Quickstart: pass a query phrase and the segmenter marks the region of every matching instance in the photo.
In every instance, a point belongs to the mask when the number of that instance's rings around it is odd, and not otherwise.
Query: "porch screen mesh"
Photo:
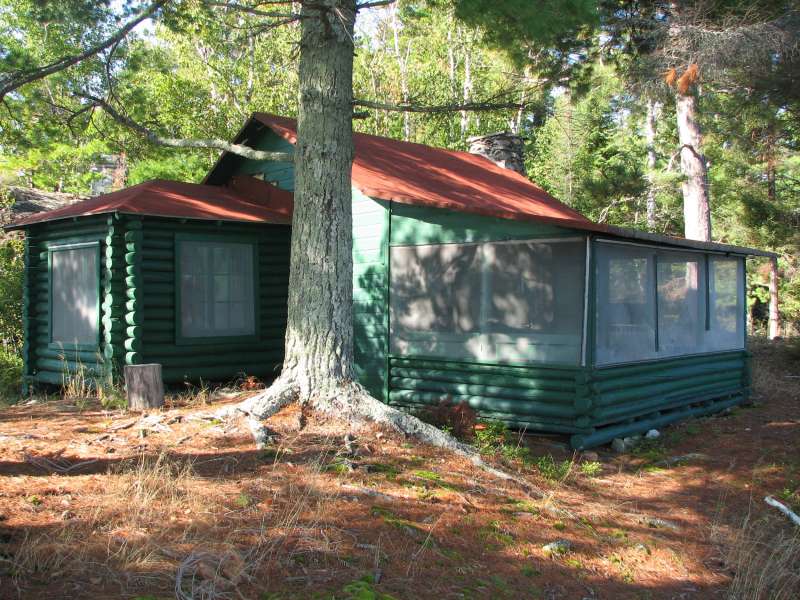
[[[184,337],[207,337],[255,335],[253,245],[245,243],[194,241],[180,241],[180,252],[181,301],[180,312],[181,332]]]
[[[707,339],[707,349],[711,351],[743,348],[745,335],[744,306],[743,290],[744,282],[744,264],[742,259],[716,257],[712,257],[709,262],[709,313],[710,327]]]
[[[597,243],[596,362],[602,365],[743,348],[744,333],[743,304],[743,260],[709,255],[707,268],[704,253],[674,252],[642,247]]]
[[[656,318],[654,284],[654,253],[644,248],[603,244],[597,244],[596,259],[597,268],[596,337],[596,359],[599,364],[631,361],[655,357],[655,344]]]
[[[583,240],[403,246],[391,247],[391,287],[390,296],[392,352],[399,355],[411,354],[455,359],[521,362],[529,361],[576,364],[580,361],[583,316],[585,245]]]
[[[703,340],[705,333],[705,293],[699,293],[705,289],[704,272],[704,255],[697,253],[690,254],[664,253],[658,252],[657,257],[657,284],[659,356],[675,356],[703,351]]]
[[[51,341],[65,345],[79,344],[96,346],[98,342],[99,314],[99,274],[98,269],[99,251],[97,245],[76,248],[52,249],[51,254]]]

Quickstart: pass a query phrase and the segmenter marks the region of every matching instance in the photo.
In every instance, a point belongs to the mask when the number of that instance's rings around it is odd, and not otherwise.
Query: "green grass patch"
[[[565,479],[571,471],[573,462],[569,460],[557,461],[550,454],[536,458],[533,462],[540,474],[546,479],[553,481],[560,481]]]
[[[21,398],[21,392],[23,368],[23,362],[21,357],[14,353],[0,350],[0,403],[5,404],[14,404]]]
[[[580,472],[585,476],[591,478],[599,476],[602,472],[602,464],[597,461],[588,461],[580,463]]]

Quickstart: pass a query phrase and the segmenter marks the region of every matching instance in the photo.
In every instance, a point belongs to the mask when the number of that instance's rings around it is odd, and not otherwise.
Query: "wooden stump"
[[[140,365],[125,365],[124,374],[128,409],[132,411],[142,411],[147,409],[158,408],[164,405],[164,390],[162,378],[162,368],[160,364],[144,364]]]

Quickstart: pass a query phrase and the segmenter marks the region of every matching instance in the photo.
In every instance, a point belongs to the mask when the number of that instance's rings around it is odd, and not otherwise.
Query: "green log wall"
[[[117,368],[115,346],[106,328],[118,313],[107,304],[105,291],[114,285],[112,271],[107,268],[109,259],[113,254],[113,245],[109,236],[111,217],[98,216],[31,226],[26,232],[24,264],[23,315],[23,328],[25,340],[23,348],[24,374],[25,384],[40,383],[61,385],[72,375],[79,373],[90,377],[102,377],[111,373]],[[100,316],[101,322],[98,345],[94,348],[78,350],[51,346],[49,326],[50,306],[50,285],[48,265],[48,249],[55,246],[98,241],[100,253]]]
[[[587,414],[591,407],[587,373],[580,367],[519,366],[458,362],[426,358],[392,356],[390,360],[389,403],[417,410],[427,406],[434,406],[445,400],[455,403],[465,402],[482,417],[501,421],[512,427],[534,431],[550,431],[568,433],[588,433],[592,431]]]
[[[286,226],[227,223],[119,216],[101,216],[31,226],[26,235],[23,307],[25,342],[23,351],[26,381],[62,385],[65,373],[81,371],[94,377],[120,375],[124,364],[161,363],[165,382],[230,380],[242,372],[268,380],[275,377],[282,362],[288,285],[290,228]],[[228,342],[196,344],[176,342],[175,268],[175,235],[179,232],[235,241],[245,235],[258,239],[258,339],[250,342]],[[50,246],[95,241],[100,244],[100,334],[97,349],[74,351],[50,348],[48,321],[50,309],[47,251]]]
[[[745,351],[737,351],[597,369],[563,367],[500,365],[450,361],[417,357],[390,357],[389,403],[415,410],[436,405],[445,400],[455,403],[465,402],[482,417],[498,420],[518,429],[572,433],[571,444],[580,449],[607,443],[614,438],[642,433],[688,417],[706,415],[734,406],[747,398],[750,384],[749,359]]]
[[[585,448],[608,442],[617,437],[642,433],[688,417],[710,414],[736,405],[747,399],[750,389],[750,357],[746,351],[734,351],[649,361],[636,364],[596,368],[591,371],[590,382],[592,405],[589,415],[594,431],[590,434],[572,436],[571,443],[576,448]]]
[[[290,227],[278,225],[255,225],[240,223],[220,223],[147,218],[140,222],[140,229],[128,224],[126,234],[129,238],[128,247],[127,285],[125,355],[126,364],[161,363],[164,382],[174,383],[186,380],[222,381],[232,379],[243,372],[269,381],[276,376],[282,363],[287,311]],[[236,241],[244,236],[257,238],[259,282],[257,309],[258,340],[254,341],[227,341],[222,337],[218,343],[191,343],[185,339],[179,343],[176,337],[175,234],[208,235],[214,239]]]

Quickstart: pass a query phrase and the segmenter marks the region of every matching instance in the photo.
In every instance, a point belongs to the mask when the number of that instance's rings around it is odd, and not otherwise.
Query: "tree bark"
[[[391,22],[394,52],[399,72],[401,96],[403,104],[408,104],[409,100],[408,71],[408,61],[410,53],[410,44],[406,46],[405,54],[401,51],[400,36],[401,25],[398,14],[399,6],[397,3],[393,3],[390,7]],[[403,112],[403,139],[410,142],[411,136],[410,114],[407,112]]]
[[[356,0],[322,0],[313,4],[303,3],[299,75],[298,140],[295,149],[295,187],[285,359],[282,376],[294,381],[300,396],[326,395],[339,385],[353,380],[352,279],[352,233],[351,170],[353,157],[352,118],[353,29],[356,11]]]
[[[132,411],[143,411],[148,409],[161,408],[164,404],[164,389],[162,377],[162,368],[160,364],[145,364],[141,365],[125,365],[124,374],[128,409]]]
[[[779,306],[778,285],[778,267],[776,258],[770,258],[769,289],[769,314],[768,339],[773,340],[779,338],[781,334]]]
[[[647,159],[647,176],[648,186],[646,202],[646,223],[649,230],[653,231],[657,228],[656,215],[656,190],[655,177],[657,158],[655,149],[656,129],[656,124],[660,115],[661,107],[661,103],[650,98],[647,102],[647,112],[645,122],[645,132]]]
[[[676,95],[676,108],[682,173],[685,179],[682,185],[685,227],[685,238],[710,242],[712,237],[707,163],[702,151],[702,137],[697,118],[697,99],[693,93],[683,94],[679,92]]]

